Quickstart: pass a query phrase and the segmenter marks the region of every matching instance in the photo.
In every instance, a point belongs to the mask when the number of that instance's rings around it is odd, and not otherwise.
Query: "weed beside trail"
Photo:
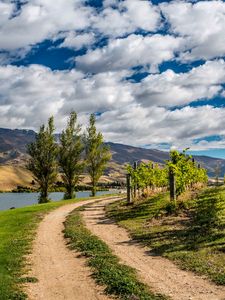
[[[166,257],[174,261],[183,269],[190,270],[202,275],[205,275],[218,284],[225,285],[225,187],[220,188],[209,188],[202,192],[194,199],[187,199],[178,202],[178,209],[174,209],[173,205],[170,206],[169,200],[167,194],[161,194],[144,201],[138,202],[131,207],[127,206],[125,202],[113,203],[107,209],[109,217],[113,218],[121,225],[129,230],[135,240],[150,247],[150,253]]]
[[[160,295],[155,295],[143,284],[138,281],[134,269],[122,264],[120,264],[118,259],[104,242],[97,237],[91,234],[91,232],[85,227],[78,210],[75,210],[67,219],[65,226],[65,236],[70,239],[70,244],[71,248],[80,251],[87,259],[88,264],[92,269],[94,278],[98,284],[105,286],[106,293],[117,296],[121,299],[150,300],[162,300],[166,298]]]

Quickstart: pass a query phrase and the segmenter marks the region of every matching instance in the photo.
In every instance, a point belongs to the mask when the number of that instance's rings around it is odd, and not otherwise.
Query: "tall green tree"
[[[107,164],[111,157],[110,148],[105,145],[104,144],[103,136],[101,132],[97,132],[96,125],[95,126],[96,121],[95,116],[94,114],[91,114],[89,121],[89,127],[88,125],[85,141],[86,158],[87,170],[89,175],[91,179],[92,191],[92,196],[96,195],[97,184],[100,178],[103,174]]]
[[[75,197],[75,188],[80,179],[80,175],[83,170],[84,164],[81,160],[81,155],[84,148],[81,139],[80,131],[81,129],[80,125],[77,124],[77,116],[76,112],[72,112],[68,121],[67,128],[62,133],[60,138],[59,157],[59,164],[61,168],[62,172],[62,177],[66,190],[64,197],[64,199],[71,199]]]
[[[39,203],[45,203],[49,201],[48,196],[49,189],[55,181],[57,177],[57,165],[58,147],[55,142],[54,135],[54,120],[52,116],[48,121],[48,126],[42,125],[39,131],[36,135],[35,141],[27,146],[27,151],[30,156],[30,160],[29,161],[27,167],[33,174],[34,179],[39,183],[40,189]]]

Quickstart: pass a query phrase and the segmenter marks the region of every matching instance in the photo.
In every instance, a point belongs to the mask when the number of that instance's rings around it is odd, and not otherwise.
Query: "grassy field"
[[[110,217],[115,219],[120,225],[128,229],[135,240],[150,247],[152,253],[166,257],[174,261],[183,269],[190,270],[207,277],[218,284],[225,285],[225,187],[218,188],[209,188],[202,192],[194,199],[188,198],[178,201],[179,209],[174,213],[174,207],[169,200],[168,194],[161,194],[135,204],[132,206],[127,206],[125,202],[121,202],[110,205],[107,210]]]
[[[51,202],[46,204],[36,205],[18,209],[0,212],[0,300],[9,300],[13,299],[18,300],[26,299],[26,295],[21,291],[21,283],[36,280],[33,278],[25,278],[26,268],[24,256],[29,253],[35,233],[38,224],[46,213],[60,206],[84,200],[85,199],[79,199],[75,200],[71,200],[56,202]]]
[[[147,300],[166,300],[166,298],[161,295],[157,295],[150,291],[148,287],[138,281],[135,270],[123,264],[119,263],[119,259],[115,256],[106,244],[101,240],[90,232],[85,226],[80,215],[78,208],[68,217],[65,226],[65,236],[70,239],[70,245],[72,249],[78,250],[81,254],[87,258],[88,265],[93,269],[93,276],[98,284],[103,285],[105,288],[106,293],[111,294],[124,300],[132,299]]]

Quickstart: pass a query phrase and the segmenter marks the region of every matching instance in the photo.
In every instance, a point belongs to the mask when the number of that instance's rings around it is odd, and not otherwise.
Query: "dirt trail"
[[[84,218],[88,228],[96,235],[106,242],[120,259],[124,263],[136,269],[137,270],[141,280],[150,286],[155,291],[171,297],[174,300],[225,300],[225,287],[217,286],[202,278],[193,274],[193,273],[180,270],[178,267],[168,260],[158,256],[154,256],[149,253],[149,249],[142,247],[134,242],[132,242],[126,230],[118,226],[110,220],[105,217],[104,206],[111,201],[109,200],[105,200],[87,207],[83,214]]]
[[[70,300],[109,300],[110,298],[103,294],[103,289],[95,284],[94,280],[90,277],[91,273],[89,269],[85,264],[85,259],[81,258],[78,258],[78,254],[68,249],[62,231],[64,227],[63,223],[69,212],[78,207],[93,202],[93,200],[89,200],[63,206],[49,213],[40,224],[37,233],[33,248],[33,252],[29,259],[32,269],[29,275],[38,278],[38,283],[29,283],[25,288],[30,300],[59,300],[63,299]]]

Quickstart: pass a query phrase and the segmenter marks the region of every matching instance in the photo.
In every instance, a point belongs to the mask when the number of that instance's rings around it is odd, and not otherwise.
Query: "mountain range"
[[[10,169],[8,176],[14,177],[17,176],[19,181],[22,173],[26,172],[24,167],[28,158],[26,151],[27,144],[35,140],[35,133],[33,130],[11,129],[0,128],[0,190],[1,188],[1,180],[6,181],[6,175],[1,174],[3,170]],[[122,179],[124,178],[125,170],[124,166],[127,162],[132,164],[135,161],[150,161],[161,164],[165,164],[165,160],[169,159],[169,152],[153,149],[148,149],[115,143],[108,142],[106,144],[110,146],[112,157],[108,168],[106,174],[111,180]],[[207,169],[209,176],[214,176],[217,165],[220,165],[220,176],[223,176],[225,172],[225,159],[214,158],[206,156],[194,156],[197,162]],[[28,176],[25,182],[20,183],[22,184],[28,184],[32,176]],[[13,169],[13,174],[9,174]]]

